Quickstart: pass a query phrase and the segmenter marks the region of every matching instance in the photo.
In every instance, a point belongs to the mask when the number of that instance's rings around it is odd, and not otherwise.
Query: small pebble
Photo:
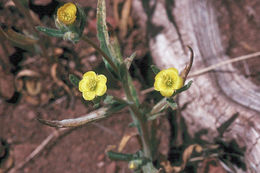
[[[100,162],[98,162],[97,165],[98,168],[102,168],[103,167],[105,163],[102,161]]]

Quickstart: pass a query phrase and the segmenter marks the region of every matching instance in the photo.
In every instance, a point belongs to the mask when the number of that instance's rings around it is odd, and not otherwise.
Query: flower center
[[[65,12],[61,13],[62,17],[65,21],[69,21],[73,18],[70,12],[63,11]]]
[[[90,91],[95,91],[97,85],[97,81],[94,79],[90,79],[88,84],[87,84]]]
[[[74,4],[70,3],[66,3],[66,4],[59,8],[57,12],[57,16],[59,21],[67,25],[70,24],[74,23],[74,22],[76,18],[77,7]]]
[[[173,78],[168,75],[166,75],[165,78],[165,83],[167,87],[172,87],[172,86],[174,83]]]

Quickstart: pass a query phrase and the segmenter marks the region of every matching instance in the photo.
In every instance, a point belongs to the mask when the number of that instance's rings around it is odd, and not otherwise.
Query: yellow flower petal
[[[180,89],[183,85],[183,79],[182,78],[178,76],[175,82],[174,83],[173,87],[175,90]]]
[[[175,72],[173,73],[178,75],[179,74],[177,69],[175,68],[169,68],[165,71],[173,72]]]
[[[83,79],[79,82],[79,91],[82,92],[86,90],[87,90],[87,80]]]
[[[162,80],[157,80],[159,79],[155,80],[154,84],[154,88],[156,91],[160,91],[161,85],[160,87],[161,81]]]
[[[155,77],[155,80],[161,79],[163,76],[164,74],[165,76],[165,70],[160,71]]]
[[[83,79],[94,78],[96,78],[96,73],[93,71],[89,71],[87,72],[83,75]]]
[[[105,94],[107,90],[107,86],[105,84],[99,83],[98,84],[96,90],[96,95],[101,96]]]
[[[174,89],[168,88],[164,90],[162,90],[160,91],[161,95],[165,97],[169,97],[173,95],[174,91]]]
[[[177,74],[176,71],[172,70],[167,70],[166,72],[169,77],[171,78],[175,81],[179,76],[178,72]]]
[[[154,89],[157,91],[159,91],[167,89],[167,87],[164,82],[164,79],[163,78],[159,78],[155,81],[154,85]]]
[[[97,76],[99,83],[104,84],[106,84],[107,80],[106,76],[105,76],[101,74],[102,75],[99,75]]]
[[[165,71],[163,70],[159,72],[155,77],[154,89],[158,91],[163,90],[161,89],[165,89],[165,85],[162,83],[164,83],[164,79]]]
[[[83,98],[86,100],[93,100],[95,97],[95,92],[91,91],[87,92],[83,92]]]

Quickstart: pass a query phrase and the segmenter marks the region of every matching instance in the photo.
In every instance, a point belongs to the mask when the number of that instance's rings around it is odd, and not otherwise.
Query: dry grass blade
[[[239,57],[234,58],[229,60],[223,61],[217,64],[212,65],[203,69],[195,71],[195,72],[189,75],[189,77],[192,77],[197,76],[210,71],[216,69],[218,67],[232,63],[248,59],[260,56],[260,52],[256,52],[251,54],[241,56]]]
[[[114,0],[113,3],[113,15],[117,25],[119,25],[119,15],[118,10],[119,0]]]
[[[7,37],[8,40],[15,43],[22,45],[29,45],[33,46],[32,45],[37,43],[38,41],[38,40],[30,38],[30,37],[24,35],[14,31],[13,29],[8,29],[6,33]]]
[[[164,98],[158,102],[153,108],[151,111],[151,115],[158,113],[166,107],[164,106],[168,106],[166,103],[166,98]]]
[[[107,112],[108,108],[100,108],[100,109],[93,111],[87,114],[77,118],[73,119],[65,119],[60,121],[54,120],[46,120],[38,118],[39,121],[44,124],[47,125],[54,127],[62,128],[75,127],[81,126],[89,123],[97,121],[103,119],[107,117],[106,110]]]
[[[183,71],[182,71],[180,75],[183,79],[183,83],[185,83],[185,81],[191,69],[193,63],[194,55],[193,49],[189,46],[188,47],[189,49],[191,54],[190,55],[190,60],[188,65],[186,65],[186,66]]]
[[[26,69],[21,71],[16,75],[16,78],[27,77],[40,77],[40,74],[37,72],[30,70]]]
[[[57,70],[58,64],[56,63],[52,65],[51,70],[51,75],[54,81],[58,86],[63,87],[66,92],[71,96],[72,95],[70,90],[69,88],[62,80],[58,79],[57,74]]]
[[[41,90],[41,83],[38,81],[29,80],[25,81],[25,84],[28,94],[32,96],[35,96],[39,94]]]
[[[131,8],[132,0],[126,0],[123,7],[122,11],[121,18],[119,25],[120,32],[121,38],[124,38],[126,36],[127,32],[128,20],[130,13]]]
[[[10,173],[14,173],[18,171],[20,169],[21,169],[29,162],[33,159],[41,152],[42,152],[49,143],[55,138],[59,137],[61,134],[61,132],[63,132],[68,129],[58,129],[51,133],[48,137],[44,139],[40,145],[35,149],[33,151],[30,155],[25,158],[25,160],[20,163],[16,166],[10,170]]]
[[[183,157],[183,162],[181,166],[182,170],[184,169],[194,150],[198,152],[201,152],[202,151],[202,147],[201,146],[197,144],[192,144],[194,145],[191,145],[185,149],[185,150],[183,154],[183,155],[182,159]]]
[[[121,140],[119,145],[118,148],[118,152],[122,152],[122,151],[125,147],[129,140],[133,137],[137,137],[138,133],[137,132],[133,132],[129,134],[125,134]]]
[[[148,93],[153,91],[154,89],[154,87],[152,87],[141,91],[141,94],[144,95]]]

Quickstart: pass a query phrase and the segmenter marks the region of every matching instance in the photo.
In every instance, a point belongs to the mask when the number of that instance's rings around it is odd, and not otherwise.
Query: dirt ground
[[[93,104],[86,105],[80,94],[69,82],[68,75],[72,73],[79,75],[89,70],[97,69],[102,73],[101,57],[91,48],[86,44],[81,42],[75,45],[58,39],[48,40],[45,35],[40,35],[43,40],[50,43],[53,47],[45,46],[48,54],[54,50],[54,58],[46,58],[12,46],[6,41],[1,40],[0,53],[0,136],[8,145],[2,142],[2,146],[7,146],[4,151],[0,150],[0,163],[5,161],[9,158],[14,167],[24,161],[49,135],[54,133],[57,129],[46,126],[36,121],[37,116],[49,120],[56,119],[61,120],[67,118],[73,118],[81,116],[93,110]],[[100,122],[69,131],[55,139],[38,155],[17,172],[38,173],[36,172],[69,173],[73,172],[82,173],[112,173],[116,172],[123,173],[130,172],[127,167],[127,163],[110,161],[105,154],[106,148],[110,145],[118,145],[123,135],[135,130],[127,126],[131,123],[131,118],[126,109],[120,112]],[[233,1],[223,1],[213,2],[219,7],[219,23],[227,54],[231,57],[252,53],[260,49],[260,4],[259,0]],[[125,38],[120,40],[125,58],[133,52],[137,51],[137,65],[150,53],[146,46],[145,33],[132,21]],[[0,3],[0,22],[2,28],[11,28],[17,32],[32,31],[28,22],[10,1],[5,0]],[[45,25],[54,27],[53,14],[58,5],[57,1],[46,0],[42,1],[38,0],[30,6],[33,16],[40,22]],[[255,83],[260,84],[260,60],[252,59],[234,65]],[[96,41],[95,14],[96,0],[77,1],[88,13],[88,24],[84,32],[92,39]],[[162,136],[161,151],[166,155],[168,147],[170,134],[168,120],[164,118],[163,122],[164,126],[159,132]],[[107,4],[108,21],[118,34],[117,24],[113,14],[113,1],[109,0]],[[135,139],[131,139],[124,152],[136,152],[140,147]],[[25,70],[30,70],[36,73],[21,77],[18,82],[21,87],[19,91],[15,85],[15,78]],[[108,93],[116,94],[123,97],[122,90],[118,89],[118,85],[111,82]],[[31,81],[39,83],[40,91],[34,94],[28,90]],[[140,78],[135,78],[135,83],[139,91],[148,87],[140,85]],[[62,81],[62,85],[55,81],[55,77]],[[122,9],[122,1],[119,0],[120,5]],[[55,76],[52,70],[57,71]],[[57,69],[53,64],[58,64]]]

